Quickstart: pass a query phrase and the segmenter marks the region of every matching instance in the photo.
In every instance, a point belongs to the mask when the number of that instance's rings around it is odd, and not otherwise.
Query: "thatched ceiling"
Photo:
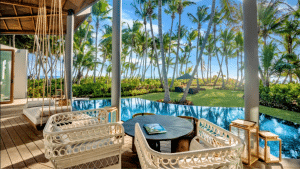
[[[39,0],[0,0],[0,34],[34,34],[36,26],[38,10]],[[91,6],[99,0],[62,0],[63,11],[64,15],[63,17],[64,29],[65,32],[66,28],[67,10],[72,9],[75,13],[75,29],[77,29],[81,24],[89,15],[91,10],[90,9]],[[52,0],[47,0],[48,13],[50,14]],[[48,20],[50,17],[48,15]]]

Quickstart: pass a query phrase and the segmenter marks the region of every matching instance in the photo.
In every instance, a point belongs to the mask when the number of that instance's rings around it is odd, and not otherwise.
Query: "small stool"
[[[266,162],[267,163],[277,163],[281,161],[281,150],[282,144],[281,140],[278,135],[272,133],[268,131],[259,131],[259,138],[263,139],[265,143],[265,147],[263,148],[259,147],[259,158]],[[270,153],[270,147],[268,146],[267,145],[269,141],[278,141],[279,143],[279,158],[278,158],[274,156]]]

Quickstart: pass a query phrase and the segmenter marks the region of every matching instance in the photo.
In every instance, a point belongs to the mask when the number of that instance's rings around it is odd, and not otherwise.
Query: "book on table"
[[[149,135],[154,134],[159,134],[166,133],[166,131],[161,125],[157,123],[152,123],[154,124],[145,124],[144,127]]]

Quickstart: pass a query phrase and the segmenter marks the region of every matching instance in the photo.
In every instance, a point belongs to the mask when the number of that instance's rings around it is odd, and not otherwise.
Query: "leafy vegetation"
[[[300,84],[295,84],[291,83],[289,84],[272,84],[268,87],[264,87],[261,83],[260,88],[260,104],[265,106],[278,108],[288,110],[300,112]]]

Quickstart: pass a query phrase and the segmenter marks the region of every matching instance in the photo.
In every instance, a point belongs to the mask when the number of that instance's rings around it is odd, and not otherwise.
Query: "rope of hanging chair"
[[[59,58],[61,59],[60,64],[60,96],[59,105],[61,108],[61,112],[63,112],[64,101],[66,101],[67,106],[67,110],[69,110],[69,104],[68,95],[64,92],[63,87],[63,80],[64,76],[63,63],[65,55],[64,46],[63,29],[62,0],[52,0],[51,5],[51,9],[49,21],[47,19],[46,0],[40,0],[39,3],[38,13],[34,43],[33,52],[35,54],[36,64],[36,69],[35,73],[33,77],[32,96],[32,101],[36,96],[35,91],[40,89],[35,89],[36,87],[35,76],[39,76],[38,75],[37,65],[44,73],[43,84],[42,104],[41,119],[40,121],[42,126],[43,122],[45,101],[45,95],[48,99],[49,103],[49,117],[51,114],[51,101],[54,100],[55,114],[57,113],[57,90],[58,92],[56,76],[57,78],[57,63]],[[55,68],[55,89],[53,94],[52,92],[52,82],[53,68]],[[48,63],[51,70],[50,80],[48,74]],[[49,57],[54,56],[55,59],[53,63],[51,59],[49,64]],[[28,104],[29,91],[27,94],[27,102]],[[47,20],[48,22],[48,31],[47,28]],[[66,96],[63,98],[63,94]],[[37,98],[39,99],[39,95]],[[52,34],[52,36],[49,35]]]

